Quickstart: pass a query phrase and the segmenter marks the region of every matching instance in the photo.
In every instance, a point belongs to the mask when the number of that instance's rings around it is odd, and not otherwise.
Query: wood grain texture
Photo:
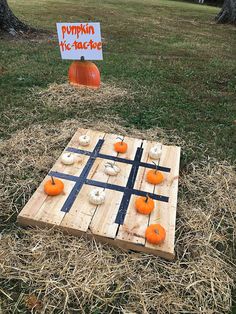
[[[63,179],[65,187],[63,194],[53,197],[45,195],[43,188],[45,181],[49,179],[48,175],[39,186],[18,216],[18,222],[22,225],[43,226],[56,227],[61,229],[65,232],[78,236],[84,236],[117,246],[123,249],[130,249],[147,253],[163,257],[172,260],[174,256],[175,226],[177,203],[178,182],[180,153],[180,147],[162,145],[162,153],[160,159],[155,161],[158,165],[172,168],[170,173],[163,172],[166,180],[161,184],[156,187],[146,181],[146,174],[149,169],[143,167],[139,167],[134,186],[135,189],[151,193],[167,196],[169,197],[169,203],[155,201],[155,208],[149,216],[138,214],[135,208],[135,199],[138,197],[132,193],[123,225],[118,225],[115,221],[123,196],[123,192],[107,189],[105,189],[106,199],[104,204],[98,206],[90,204],[88,195],[95,187],[84,183],[75,199],[73,204],[68,213],[61,212],[61,209],[74,186],[75,182]],[[149,153],[151,147],[158,143],[139,139],[125,137],[124,140],[128,145],[127,153],[119,154],[114,150],[114,143],[119,140],[117,134],[107,134],[98,131],[83,129],[78,129],[67,146],[92,152],[99,139],[105,140],[101,149],[100,153],[105,155],[116,156],[130,160],[134,159],[138,147],[143,146],[142,162],[152,163]],[[109,159],[96,158],[88,174],[88,179],[120,186],[126,187],[132,166],[132,164],[117,162],[115,163],[121,170],[117,176],[109,176],[104,172],[105,164]],[[56,172],[73,175],[79,177],[90,157],[82,154],[72,153],[77,161],[72,165],[64,165],[61,161],[60,155],[51,170]],[[166,228],[166,239],[163,245],[160,246],[148,244],[145,239],[145,231],[148,225],[158,222]],[[79,136],[84,135],[89,135],[91,139],[90,145],[86,147],[79,145]]]
[[[160,160],[160,166],[163,166],[171,168],[171,172],[167,174],[167,173],[164,174],[165,178],[164,182],[155,188],[155,193],[169,196],[169,203],[159,202],[156,208],[151,214],[149,224],[160,223],[166,230],[166,238],[164,243],[160,246],[149,244],[151,243],[146,242],[145,246],[149,248],[156,249],[174,254],[175,223],[176,217],[177,202],[178,182],[179,169],[180,153],[180,148],[173,146],[168,146],[162,145],[162,154]]]
[[[135,243],[141,245],[145,245],[145,231],[148,225],[149,219],[149,215],[143,215],[138,213],[135,208],[135,201],[138,196],[132,195],[130,202],[125,219],[124,224],[119,227],[119,231],[117,235],[116,239],[122,241]],[[145,191],[150,193],[154,193],[155,186],[151,184],[146,181],[146,173],[149,169],[143,167],[139,167],[139,168],[135,183],[134,188],[140,190]],[[153,142],[143,141],[143,152],[142,156],[141,161],[148,163],[152,163],[152,159],[149,156],[149,151],[152,146],[157,143]],[[156,161],[158,165],[158,161]]]

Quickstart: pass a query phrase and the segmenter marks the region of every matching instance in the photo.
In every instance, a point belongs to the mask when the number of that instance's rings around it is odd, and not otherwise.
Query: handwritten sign
[[[102,45],[101,38],[100,23],[57,23],[57,30],[60,50],[62,59],[76,60],[80,60],[82,56],[86,60],[103,60],[102,51]]]

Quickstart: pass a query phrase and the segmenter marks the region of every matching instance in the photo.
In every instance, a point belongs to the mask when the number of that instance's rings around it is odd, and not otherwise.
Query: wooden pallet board
[[[48,174],[18,216],[17,221],[22,225],[57,227],[73,235],[84,235],[126,249],[130,249],[160,256],[172,260],[175,255],[174,250],[175,232],[180,154],[180,147],[161,145],[162,150],[160,159],[156,161],[165,178],[164,182],[155,186],[146,181],[146,172],[154,166],[149,155],[150,148],[157,143],[125,136],[124,141],[129,145],[126,154],[119,154],[114,151],[113,145],[117,140],[118,134],[109,134],[88,129],[78,129],[66,148],[62,152],[69,151],[75,156],[75,163],[71,165],[63,165],[60,156]],[[166,239],[162,245],[152,245],[145,240],[145,230],[152,223],[160,223],[166,230]],[[137,212],[134,205],[136,196],[148,194],[155,199],[155,207],[151,215],[142,215]],[[62,179],[65,187],[62,194],[55,196],[47,196],[44,191],[44,183],[52,176]],[[105,204],[94,206],[89,202],[88,195],[96,186],[106,192]],[[117,176],[108,176],[104,171],[105,163],[110,160],[114,160],[121,170]],[[89,135],[91,139],[89,146],[83,147],[79,145],[79,135]]]

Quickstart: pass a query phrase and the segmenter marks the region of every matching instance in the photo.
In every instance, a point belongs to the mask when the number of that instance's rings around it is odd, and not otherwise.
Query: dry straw
[[[73,134],[78,127],[92,127],[100,130],[145,138],[165,139],[165,135],[159,128],[142,132],[134,129],[126,129],[112,121],[105,121],[94,124],[71,120],[55,125],[37,125],[17,132],[9,139],[1,142],[1,161],[0,165],[1,185],[1,218],[0,279],[1,308],[4,313],[26,313],[32,307],[39,313],[197,313],[228,313],[231,306],[231,291],[235,277],[235,267],[233,260],[236,227],[234,202],[235,198],[235,176],[232,168],[228,163],[208,160],[189,164],[188,168],[181,173],[177,217],[176,261],[171,262],[145,254],[124,251],[110,246],[63,234],[56,230],[43,230],[35,228],[22,228],[16,225],[16,216],[41,181]],[[178,144],[178,138],[171,139]],[[189,149],[185,144],[184,149]]]

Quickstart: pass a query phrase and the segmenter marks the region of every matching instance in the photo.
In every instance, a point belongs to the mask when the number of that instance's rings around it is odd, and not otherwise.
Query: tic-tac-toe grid
[[[112,149],[118,135],[89,130],[79,129],[68,145],[65,150],[72,153],[79,158],[83,158],[82,162],[67,166],[63,165],[59,158],[44,181],[52,176],[62,179],[65,185],[64,194],[53,197],[47,196],[43,191],[43,182],[18,216],[19,223],[26,225],[54,225],[62,228],[70,233],[77,234],[85,233],[92,234],[100,240],[123,247],[151,253],[172,259],[174,255],[174,238],[178,183],[178,176],[180,148],[175,146],[162,146],[162,154],[159,162],[158,169],[163,172],[166,179],[164,183],[156,187],[147,183],[145,179],[146,171],[155,167],[148,155],[149,150],[155,143],[133,138],[125,137],[125,140],[128,144],[128,151],[124,154],[118,154]],[[163,246],[154,246],[146,243],[144,235],[146,227],[150,224],[159,222],[163,224],[167,231],[167,237]],[[139,215],[134,209],[134,201],[137,196],[144,196],[148,193],[156,202],[156,208],[150,216]],[[106,190],[106,200],[104,204],[97,206],[91,205],[88,201],[88,194],[95,186]],[[121,172],[115,177],[107,176],[104,172],[104,165],[108,160],[113,160],[119,165]],[[88,147],[80,147],[78,139],[81,134],[89,134],[92,140]]]

